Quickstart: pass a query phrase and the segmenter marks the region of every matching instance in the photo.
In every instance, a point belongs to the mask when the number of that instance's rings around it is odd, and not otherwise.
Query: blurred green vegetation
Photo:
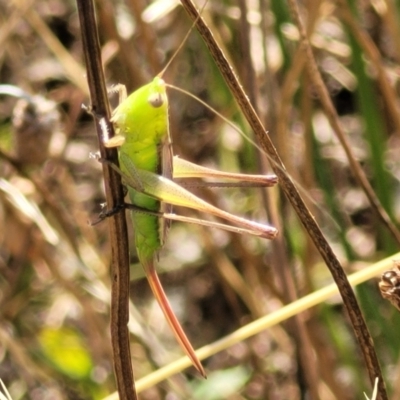
[[[87,223],[96,219],[104,198],[101,166],[88,155],[98,149],[92,118],[80,105],[89,105],[76,3],[57,0],[37,0],[34,5],[0,0],[0,84],[14,85],[35,98],[37,109],[29,109],[20,97],[0,95],[0,375],[14,399],[100,399],[115,391],[109,328],[110,252],[107,221],[93,227]],[[311,84],[303,52],[298,51],[299,35],[285,1],[209,1],[203,14],[266,125],[291,178],[295,181],[332,247],[349,274],[396,252],[399,244],[382,224],[357,181]],[[287,303],[283,271],[288,271],[299,298],[332,282],[327,269],[279,187],[263,191],[256,189],[193,189],[196,193],[230,212],[263,222],[274,221],[280,233],[275,243],[174,222],[159,262],[163,285],[179,318],[195,348],[210,343]],[[351,148],[386,211],[397,226],[399,217],[400,129],[398,110],[400,58],[399,33],[399,4],[393,0],[356,1],[301,1],[300,7],[318,65]],[[304,367],[300,360],[302,344],[290,320],[205,361],[210,380],[203,382],[192,369],[141,393],[140,399],[303,399],[308,395]],[[100,1],[96,3],[107,86],[122,82],[131,91],[152,79],[173,55],[192,24],[176,1]],[[304,313],[302,319],[314,360],[307,361],[316,374],[313,384],[321,399],[360,399],[371,392],[364,364],[339,297]],[[233,171],[271,173],[266,156],[216,115],[188,96],[170,89],[170,122],[175,154],[200,164]],[[135,378],[142,377],[179,357],[182,353],[152,297],[132,245],[132,282],[131,351]],[[236,124],[253,140],[254,139],[199,35],[194,30],[164,75],[165,80],[194,94]],[[391,398],[400,398],[398,333],[400,326],[398,311],[382,299],[375,279],[357,288],[357,294],[374,341]],[[43,138],[50,128],[51,134],[48,144]],[[241,278],[234,283],[232,270]],[[67,50],[67,58],[55,43]],[[194,213],[178,209],[187,216]]]

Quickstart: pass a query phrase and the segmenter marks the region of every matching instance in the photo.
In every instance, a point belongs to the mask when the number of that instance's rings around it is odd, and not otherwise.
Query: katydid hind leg
[[[165,219],[171,221],[176,221],[199,225],[204,226],[211,228],[215,228],[223,230],[240,234],[247,234],[255,236],[259,236],[263,237],[263,231],[258,230],[253,227],[251,228],[245,228],[226,224],[210,220],[193,217],[185,216],[169,212],[163,212],[151,211],[141,207],[128,203],[124,203],[122,207],[129,210],[133,212],[156,216],[160,218]],[[104,215],[106,216],[101,216],[102,219],[99,222],[109,215]],[[111,210],[110,214],[114,213],[114,210]],[[115,210],[119,212],[119,209]]]
[[[245,219],[229,213],[216,207],[196,196],[192,193],[174,182],[158,175],[142,170],[137,170],[138,174],[143,185],[143,193],[149,196],[176,206],[181,206],[193,209],[210,214],[244,228],[254,235],[268,239],[274,239],[278,232],[274,227]]]
[[[257,175],[238,173],[231,173],[201,166],[175,156],[173,159],[173,179],[181,179],[184,183],[184,179],[197,178],[205,179],[209,178],[216,179],[222,179],[234,181],[230,183],[226,182],[207,182],[204,186],[212,186],[221,187],[219,186],[236,187],[270,187],[278,183],[278,179],[276,175],[272,174],[266,175]],[[197,184],[197,186],[203,186],[202,184]]]
[[[128,156],[121,154],[120,158],[121,162],[125,164],[128,174],[123,172],[115,165],[111,165],[113,169],[120,173],[125,183],[137,190],[149,196],[172,205],[181,206],[211,214],[215,216],[231,222],[243,228],[235,229],[224,228],[223,224],[210,225],[209,223],[201,225],[213,226],[241,233],[250,234],[268,239],[273,239],[277,235],[278,231],[273,227],[233,215],[214,206],[199,198],[192,193],[171,180],[148,171],[130,168],[131,162]],[[179,220],[176,218],[168,218],[173,219]]]

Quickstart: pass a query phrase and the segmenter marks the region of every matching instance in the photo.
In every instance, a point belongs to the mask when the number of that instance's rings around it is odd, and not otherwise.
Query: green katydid
[[[173,312],[162,287],[155,269],[155,261],[164,241],[165,225],[164,219],[184,221],[272,239],[276,236],[277,230],[273,227],[244,219],[223,211],[199,198],[177,183],[172,179],[201,178],[210,178],[234,180],[247,186],[271,186],[277,183],[276,175],[250,175],[229,173],[205,168],[176,157],[172,157],[168,117],[168,101],[165,83],[161,77],[161,73],[150,83],[140,88],[127,97],[125,87],[119,85],[120,103],[114,111],[111,120],[115,127],[116,136],[105,141],[105,147],[119,147],[120,170],[113,166],[122,176],[124,181],[128,186],[128,194],[133,207],[132,218],[135,234],[135,243],[139,260],[144,269],[152,291],[177,339],[198,371],[205,377],[205,372],[181,326]],[[170,213],[169,209],[172,205],[183,206],[207,213],[228,221],[237,226],[180,216]]]
[[[239,227],[235,227],[218,223],[177,216],[170,213],[162,213],[164,218],[193,222],[209,226],[214,226],[241,233],[248,233],[272,240],[278,232],[275,228],[232,215],[207,203],[170,179],[177,178],[223,178],[249,182],[259,186],[273,186],[277,181],[275,176],[235,174],[209,169],[172,156],[168,122],[168,102],[165,83],[158,75],[152,82],[140,88],[120,103],[113,113],[111,120],[116,128],[117,135],[104,144],[108,147],[119,147],[119,155],[121,166],[121,173],[128,186],[129,197],[133,205],[149,212],[133,212],[132,216],[135,232],[135,242],[139,259],[144,269],[151,288],[179,342],[200,373],[205,377],[205,372],[190,343],[182,329],[171,308],[156,273],[154,261],[163,243],[164,230],[162,220],[157,214],[163,211],[161,202],[172,205],[184,206],[208,213],[229,221]]]

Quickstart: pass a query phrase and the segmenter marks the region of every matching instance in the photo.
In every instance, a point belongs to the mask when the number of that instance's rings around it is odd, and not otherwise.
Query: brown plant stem
[[[128,324],[129,318],[129,247],[126,222],[124,212],[119,212],[108,218],[109,224],[112,255],[111,268],[112,277],[111,300],[111,336],[114,359],[114,367],[120,400],[133,400],[137,399],[131,362]],[[100,121],[109,121],[110,114],[101,60],[101,55],[94,8],[93,1],[89,0],[77,0],[82,37],[92,109],[95,120],[101,157],[118,165],[117,149],[106,149],[103,145],[102,137],[104,133]],[[111,169],[107,163],[103,163],[103,170],[107,203],[109,208],[113,209],[118,205],[123,204],[124,198],[120,175]],[[112,125],[108,123],[110,136],[114,135]]]

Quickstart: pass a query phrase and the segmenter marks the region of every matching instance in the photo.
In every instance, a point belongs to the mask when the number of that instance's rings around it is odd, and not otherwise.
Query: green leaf
[[[91,355],[87,352],[85,344],[77,332],[69,328],[63,328],[57,329],[47,328],[42,330],[39,336],[39,341],[42,347],[43,353],[46,357],[59,371],[73,379],[81,379],[89,377],[92,367]]]

